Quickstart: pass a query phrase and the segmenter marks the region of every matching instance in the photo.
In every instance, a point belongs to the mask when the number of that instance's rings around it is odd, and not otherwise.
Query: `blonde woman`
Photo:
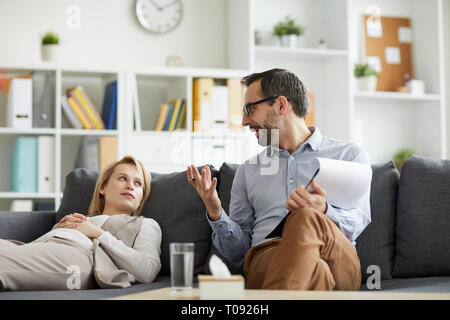
[[[161,268],[160,255],[161,229],[155,220],[139,216],[150,193],[151,176],[140,162],[129,155],[105,168],[97,181],[88,212],[88,216],[78,213],[69,214],[59,221],[52,230],[30,243],[24,244],[4,240],[0,240],[0,290],[54,290],[127,287],[132,283],[148,283],[153,281]]]

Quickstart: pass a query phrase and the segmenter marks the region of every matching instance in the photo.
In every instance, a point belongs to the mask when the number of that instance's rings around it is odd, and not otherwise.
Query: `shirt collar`
[[[308,127],[309,130],[313,132],[311,136],[305,141],[305,144],[307,144],[310,146],[312,150],[317,151],[319,150],[323,139],[323,137],[318,128],[316,127]]]
[[[304,145],[309,145],[311,149],[311,150],[316,151],[320,150],[321,142],[322,144],[323,137],[318,128],[313,126],[312,127],[308,127],[308,128],[312,133],[312,135],[301,145],[299,147],[294,153],[298,152]],[[268,157],[282,155],[289,156],[289,152],[288,151],[284,149],[280,149],[278,145],[273,145],[269,148],[268,146],[264,151],[265,155],[270,156]]]

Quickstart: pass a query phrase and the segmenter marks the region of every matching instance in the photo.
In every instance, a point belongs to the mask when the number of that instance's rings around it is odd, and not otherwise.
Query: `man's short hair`
[[[298,116],[304,119],[309,109],[309,102],[307,96],[307,92],[305,87],[298,77],[293,73],[284,69],[277,68],[258,73],[254,73],[246,76],[240,82],[247,87],[252,83],[260,79],[261,79],[261,91],[264,98],[274,96],[285,96],[291,103],[294,113]],[[274,100],[268,102],[272,105]]]

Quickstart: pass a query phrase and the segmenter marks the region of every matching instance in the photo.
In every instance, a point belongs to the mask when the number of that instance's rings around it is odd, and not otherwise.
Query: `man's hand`
[[[202,199],[206,207],[208,215],[212,221],[217,221],[220,217],[222,212],[220,199],[216,190],[217,182],[217,178],[211,179],[211,172],[209,166],[204,166],[201,171],[203,172],[200,176],[200,174],[195,166],[192,165],[187,168],[187,177],[188,181],[197,191],[199,195]]]
[[[301,185],[292,191],[287,201],[286,207],[289,211],[293,211],[304,208],[309,207],[315,208],[321,212],[325,213],[327,209],[326,195],[326,191],[313,179],[311,182],[311,187],[313,188],[313,192],[311,193],[306,190],[304,186]]]

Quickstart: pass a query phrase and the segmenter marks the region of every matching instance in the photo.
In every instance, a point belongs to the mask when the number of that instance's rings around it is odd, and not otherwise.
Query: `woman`
[[[146,283],[153,281],[161,268],[160,257],[161,229],[155,220],[139,216],[145,202],[149,196],[151,177],[142,164],[129,155],[106,167],[97,181],[88,212],[88,218],[79,213],[68,214],[56,224],[53,229],[39,238],[27,244],[19,244],[0,239],[0,290],[37,290],[78,289],[126,287],[135,282]]]

